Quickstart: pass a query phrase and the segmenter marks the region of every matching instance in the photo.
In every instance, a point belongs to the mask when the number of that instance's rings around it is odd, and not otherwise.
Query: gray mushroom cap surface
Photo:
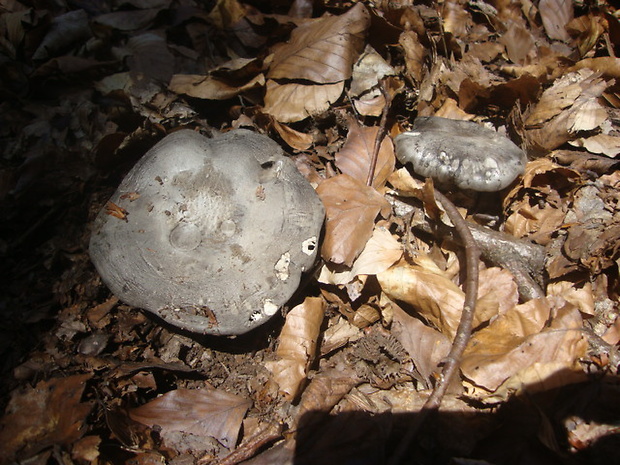
[[[286,303],[299,286],[302,273],[312,267],[316,258],[319,237],[324,217],[324,208],[315,191],[277,144],[267,137],[245,130],[236,130],[211,139],[189,130],[182,130],[167,136],[146,153],[131,170],[95,220],[90,242],[90,256],[102,279],[114,294],[127,304],[150,311],[173,325],[197,333],[224,335],[242,334],[264,323]]]
[[[412,131],[400,134],[394,139],[397,158],[404,164],[411,163],[414,172],[423,177],[430,177],[441,187],[454,187],[483,192],[491,192],[498,191],[508,186],[520,175],[524,173],[526,156],[522,150],[507,138],[490,129],[473,122],[454,120],[438,117],[419,117],[415,120]]]

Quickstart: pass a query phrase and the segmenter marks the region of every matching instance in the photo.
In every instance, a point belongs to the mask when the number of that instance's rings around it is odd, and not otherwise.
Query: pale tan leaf
[[[184,94],[196,98],[216,100],[225,100],[236,96],[246,90],[256,87],[262,87],[265,83],[264,75],[260,74],[241,86],[235,86],[228,84],[223,81],[210,76],[177,74],[173,75],[169,84],[169,89],[173,92]]]
[[[507,25],[507,31],[500,37],[499,41],[505,46],[507,55],[511,62],[521,65],[528,64],[531,58],[531,54],[535,53],[534,40],[531,33],[523,25],[510,21]]]
[[[276,352],[277,360],[266,362],[265,366],[272,372],[273,378],[279,385],[279,390],[288,401],[296,398],[300,391],[306,378],[308,369],[314,358],[318,337],[320,333],[320,328],[324,315],[325,303],[322,298],[312,297],[307,297],[302,304],[296,306],[287,314],[285,323],[279,338],[279,343]]]
[[[372,234],[376,217],[380,214],[386,218],[390,213],[391,207],[387,200],[374,189],[345,174],[341,174],[324,181],[318,186],[317,191],[326,209],[326,228],[325,235],[321,250],[321,254],[324,259],[331,262],[351,266],[356,257],[361,253]]]
[[[578,147],[582,147],[592,153],[599,154],[603,154],[609,157],[617,157],[620,152],[620,137],[606,134],[599,134],[586,138],[580,138],[569,142],[570,144]]]
[[[404,302],[414,307],[421,317],[433,324],[440,331],[452,339],[456,332],[459,323],[464,301],[464,292],[446,276],[434,263],[429,256],[421,254],[414,258],[413,265],[402,261],[376,276],[384,293],[394,300]]]
[[[338,100],[344,88],[344,82],[337,82],[333,84],[315,85],[304,85],[295,83],[283,84],[279,84],[274,81],[270,80],[266,83],[265,106],[264,111],[272,116],[280,122],[285,123],[300,121],[310,116],[316,115],[325,111],[329,108],[331,104]]]
[[[346,142],[340,151],[335,155],[336,165],[342,172],[364,183],[366,183],[374,150],[376,138],[378,133],[378,127],[367,127],[354,125],[349,130]],[[395,163],[394,147],[389,137],[384,137],[381,143],[378,154],[374,175],[372,182],[372,186],[376,188],[382,187],[385,183],[389,175],[394,171]]]
[[[364,47],[364,36],[370,22],[370,16],[363,4],[359,3],[344,14],[336,17],[324,17],[302,25],[297,28],[292,32],[290,41],[276,49],[268,74],[269,79],[301,79],[323,84],[340,82],[351,77],[353,65]]]
[[[549,38],[566,42],[570,40],[570,36],[566,30],[566,26],[573,18],[573,0],[540,0],[539,9],[544,28]]]
[[[352,78],[349,91],[352,96],[357,97],[378,85],[380,80],[387,76],[392,76],[397,74],[393,67],[388,64],[370,45],[367,45],[363,53],[353,67]]]
[[[595,303],[591,283],[586,283],[579,289],[574,283],[566,281],[558,281],[549,284],[547,287],[547,295],[554,295],[562,298],[576,307],[585,315],[595,315]]]
[[[480,271],[479,278],[478,299],[476,305],[476,314],[475,319],[476,325],[489,320],[497,315],[502,314],[511,309],[518,304],[519,298],[518,289],[511,273],[506,270],[496,267],[492,267]]]
[[[474,334],[465,352],[461,365],[464,376],[474,384],[492,392],[507,380],[533,365],[539,363],[564,363],[565,369],[571,369],[581,356],[585,355],[586,342],[580,329],[581,319],[576,308],[570,305],[564,305],[560,308],[553,308],[554,317],[547,321],[552,313],[552,307],[547,300],[535,299],[519,306],[492,321],[490,325]]]
[[[550,392],[564,386],[588,381],[588,376],[577,363],[571,364],[564,361],[557,361],[551,360],[544,363],[534,363],[519,371],[503,383],[491,394],[486,394],[481,398],[485,403],[494,404],[508,400],[514,394],[526,393],[531,394],[539,392]],[[568,330],[565,335],[567,339],[563,342],[567,345],[572,341],[567,337],[573,337],[580,354],[584,352],[585,342],[581,337],[581,333],[577,330]],[[542,344],[546,343],[543,339]]]
[[[133,420],[146,425],[160,428],[162,436],[172,438],[179,432],[206,439],[212,436],[231,450],[235,446],[241,425],[246,412],[251,405],[251,401],[242,397],[206,386],[200,389],[188,389],[182,388],[171,391],[139,407],[130,410],[129,415]]]
[[[395,263],[402,257],[403,250],[402,246],[386,228],[382,227],[376,227],[371,237],[366,244],[363,250],[355,261],[351,269],[344,271],[331,271],[326,265],[322,269],[319,278],[319,282],[330,284],[345,284],[351,282],[357,275],[374,275],[386,270]]]

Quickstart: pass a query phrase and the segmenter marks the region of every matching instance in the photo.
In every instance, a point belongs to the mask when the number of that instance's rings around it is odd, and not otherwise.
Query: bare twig
[[[369,169],[366,185],[372,186],[373,181],[375,174],[379,151],[382,141],[386,134],[387,117],[391,104],[392,97],[386,88],[385,83],[382,79],[379,83],[379,88],[385,100],[385,104],[382,113],[378,131],[376,137]]]
[[[249,438],[246,442],[241,444],[238,448],[220,460],[208,462],[200,460],[197,462],[200,464],[208,463],[210,465],[235,465],[251,458],[256,455],[256,454],[260,448],[281,438],[282,438],[283,426],[280,422],[270,422],[266,427],[255,435]]]
[[[444,362],[441,375],[431,394],[418,414],[410,425],[395,452],[391,457],[390,464],[395,465],[400,462],[411,442],[428,416],[432,413],[437,411],[448,388],[457,373],[462,356],[470,337],[478,288],[478,263],[480,255],[479,249],[466,222],[452,202],[435,189],[435,197],[440,201],[458,233],[464,245],[466,254],[466,265],[465,300],[460,322],[450,352]]]

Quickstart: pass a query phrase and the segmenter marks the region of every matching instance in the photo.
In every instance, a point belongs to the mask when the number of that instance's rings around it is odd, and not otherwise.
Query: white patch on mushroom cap
[[[518,176],[524,172],[526,157],[524,152],[507,138],[490,129],[473,122],[454,120],[438,117],[419,117],[415,120],[413,131],[403,133],[395,138],[396,157],[404,164],[411,163],[414,172],[421,176],[432,178],[439,186],[460,188],[484,192],[498,191],[508,186]]]
[[[289,252],[284,252],[281,256],[277,263],[276,263],[274,268],[276,272],[276,276],[282,281],[285,281],[289,276],[290,254]]]
[[[263,309],[265,315],[269,316],[273,316],[278,310],[280,308],[269,299],[265,299]]]
[[[318,237],[314,236],[302,242],[302,252],[307,255],[311,256],[315,253],[317,244],[317,238]]]

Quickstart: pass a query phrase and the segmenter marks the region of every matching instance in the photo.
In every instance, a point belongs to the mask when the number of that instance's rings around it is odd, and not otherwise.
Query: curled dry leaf
[[[169,392],[139,407],[131,409],[129,413],[130,418],[149,427],[159,427],[165,443],[178,443],[180,436],[191,437],[206,442],[210,438],[214,438],[230,450],[235,446],[242,422],[247,410],[251,406],[251,401],[239,396],[205,386],[200,389],[177,389]]]
[[[373,231],[375,219],[380,214],[386,219],[390,213],[391,209],[389,202],[374,189],[345,174],[341,174],[326,180],[318,186],[317,192],[325,207],[327,219],[325,229],[325,235],[321,250],[322,257],[327,261],[350,266],[364,248]]]
[[[538,103],[524,113],[526,142],[534,147],[547,151],[552,150],[574,138],[573,134],[579,131],[592,130],[599,127],[608,117],[606,108],[599,103],[599,98],[603,93],[613,82],[601,78],[599,74],[589,69],[583,69],[573,73],[568,73],[556,81],[553,86],[545,90]]]
[[[221,100],[232,98],[249,89],[265,85],[264,75],[260,74],[241,86],[232,85],[210,76],[187,74],[178,74],[173,76],[168,87],[171,91],[202,99]]]
[[[587,345],[581,329],[582,321],[577,308],[560,299],[534,299],[499,316],[487,326],[474,334],[465,352],[461,365],[461,369],[465,377],[475,385],[487,391],[486,396],[515,375],[523,376],[523,370],[532,369],[539,373],[543,364],[549,364],[548,377],[561,370],[571,371],[579,359],[584,356]]]
[[[331,84],[315,85],[306,85],[295,83],[279,84],[272,80],[268,80],[266,85],[265,104],[264,111],[272,116],[280,122],[284,123],[300,121],[310,116],[319,114],[327,110],[331,104],[338,100],[344,89],[344,82],[342,81]]]
[[[297,397],[306,378],[308,368],[315,356],[317,341],[320,331],[320,327],[323,320],[325,303],[323,299],[315,297],[307,297],[303,303],[295,307],[287,314],[285,323],[279,338],[279,343],[276,353],[278,360],[266,362],[265,366],[273,373],[273,377],[280,387],[280,391],[286,399],[291,400]]]
[[[342,172],[364,183],[365,183],[368,177],[379,127],[367,127],[354,125],[349,131],[346,142],[340,151],[335,155],[336,165]],[[395,162],[394,147],[389,137],[384,137],[381,143],[378,154],[376,166],[372,182],[372,186],[378,189],[384,186],[387,179],[394,170]]]
[[[345,14],[335,17],[324,17],[300,26],[292,32],[290,41],[275,50],[272,63],[267,76],[271,79],[299,79],[324,84],[340,82],[351,77],[353,65],[364,47],[365,34],[370,22],[370,16],[364,4],[359,3]]]

